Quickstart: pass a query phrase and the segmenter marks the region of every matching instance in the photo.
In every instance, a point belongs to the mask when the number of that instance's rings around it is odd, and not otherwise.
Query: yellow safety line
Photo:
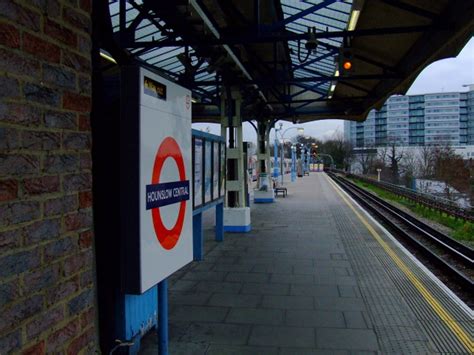
[[[472,339],[459,325],[439,302],[431,294],[428,290],[418,278],[402,260],[398,256],[393,250],[381,237],[369,223],[355,208],[349,201],[340,191],[338,186],[327,176],[325,177],[339,195],[350,208],[392,259],[413,284],[444,323],[448,326],[470,354],[474,354],[474,343]]]

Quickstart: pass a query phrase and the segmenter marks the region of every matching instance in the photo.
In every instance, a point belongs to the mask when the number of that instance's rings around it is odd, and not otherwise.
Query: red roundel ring
[[[170,229],[166,228],[162,221],[159,208],[152,208],[152,217],[155,233],[158,240],[164,249],[171,250],[177,243],[182,231],[185,215],[186,205],[186,201],[181,201],[180,204],[178,216],[175,225]],[[152,180],[152,184],[158,184],[162,168],[165,161],[168,157],[174,159],[178,168],[180,182],[186,180],[184,163],[180,148],[174,138],[170,137],[166,137],[161,144],[156,155],[153,169]]]

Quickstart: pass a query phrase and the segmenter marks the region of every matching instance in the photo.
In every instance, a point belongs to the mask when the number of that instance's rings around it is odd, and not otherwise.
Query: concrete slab
[[[286,324],[291,326],[318,327],[327,327],[344,328],[345,324],[344,317],[342,312],[334,311],[324,311],[302,310],[286,310]]]
[[[248,308],[232,308],[229,313],[225,322],[232,323],[254,324],[267,325],[283,325],[284,321],[284,310],[274,309]]]
[[[253,327],[249,340],[249,345],[272,346],[311,347],[315,347],[315,340],[314,331],[312,328],[294,327],[264,326],[257,325]]]
[[[379,349],[376,335],[373,330],[349,329],[319,328],[316,331],[316,339],[318,347],[327,349],[356,350],[362,350],[375,351]]]
[[[191,323],[183,335],[181,336],[180,341],[184,342],[199,343],[217,344],[236,345],[246,345],[251,328],[249,325],[241,325],[218,323]]]

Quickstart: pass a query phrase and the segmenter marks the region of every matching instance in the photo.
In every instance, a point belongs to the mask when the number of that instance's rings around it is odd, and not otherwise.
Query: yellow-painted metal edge
[[[349,207],[391,258],[412,283],[439,317],[454,334],[470,354],[474,354],[474,342],[471,336],[465,332],[463,328],[458,323],[430,292],[418,278],[402,260],[398,256],[393,250],[382,238],[367,220],[353,205],[341,191],[339,187],[325,174],[327,180],[338,194]]]

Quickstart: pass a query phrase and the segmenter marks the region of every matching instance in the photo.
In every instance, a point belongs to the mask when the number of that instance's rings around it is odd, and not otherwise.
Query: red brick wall
[[[27,354],[58,353],[92,353],[97,346],[96,335],[92,216],[91,139],[89,117],[91,98],[91,16],[91,0],[0,0],[0,353],[18,352]]]

